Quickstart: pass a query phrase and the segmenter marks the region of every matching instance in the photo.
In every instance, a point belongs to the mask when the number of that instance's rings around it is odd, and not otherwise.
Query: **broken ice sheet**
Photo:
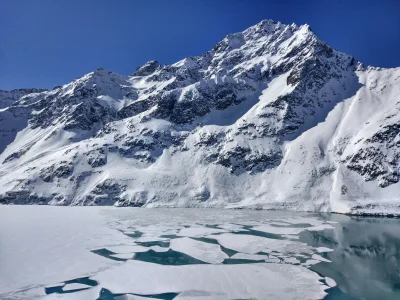
[[[123,259],[132,259],[135,255],[135,253],[122,253],[118,254],[114,254],[110,255],[112,257]]]
[[[317,264],[321,262],[320,260],[313,259],[309,259],[304,263],[301,264],[307,267],[311,266],[312,265]]]
[[[185,237],[183,238],[179,238],[171,240],[170,247],[172,250],[184,253],[194,258],[211,264],[220,263],[225,259],[230,257],[222,251],[219,245],[202,242],[194,240],[190,238]]]
[[[280,263],[281,261],[279,258],[271,255],[270,257],[269,255],[269,258],[265,260],[266,262],[271,263]]]
[[[108,250],[117,254],[132,253],[146,252],[150,250],[153,250],[157,252],[166,252],[170,248],[166,247],[154,246],[146,247],[139,245],[121,245],[119,246],[107,247],[107,251]]]
[[[131,293],[143,295],[152,295],[166,293],[178,293],[196,290],[224,295],[231,299],[247,299],[251,298],[262,299],[321,299],[327,294],[323,291],[329,287],[320,282],[322,278],[316,273],[303,267],[289,264],[267,264],[263,263],[232,265],[219,264],[215,265],[208,264],[200,265],[186,265],[180,266],[162,265],[132,260],[130,260],[119,266],[101,272],[92,278],[98,281],[101,286],[106,286],[112,293]],[[257,274],[257,280],[243,280],[247,278],[254,278],[254,274]]]
[[[141,296],[131,294],[127,294],[125,295],[117,296],[112,300],[157,300],[157,299],[161,300],[160,298],[156,298],[152,296],[151,297],[147,297]],[[176,299],[175,297],[174,299]]]
[[[327,229],[334,229],[334,227],[332,225],[328,224],[322,224],[320,225],[314,226],[306,228],[306,230],[311,231],[321,231]]]
[[[314,217],[315,218],[298,217],[294,217],[292,218],[283,218],[280,220],[278,221],[282,221],[291,224],[308,224],[312,226],[318,226],[323,224],[323,221],[320,220]]]
[[[98,299],[98,297],[101,289],[100,285],[92,288],[72,293],[57,294],[57,293],[50,294],[40,298],[38,299],[49,300],[87,300]],[[29,299],[36,299],[34,298],[26,298]]]
[[[234,224],[230,224],[229,223],[225,224],[221,224],[216,227],[230,231],[248,231],[242,227],[244,226],[242,225]]]
[[[67,284],[61,289],[64,291],[69,291],[83,289],[90,288],[92,287],[84,284],[78,283],[69,283],[71,284]]]
[[[312,259],[321,260],[319,261],[327,262],[331,262],[330,260],[326,259],[323,257],[317,254],[313,254],[312,257]]]
[[[230,257],[232,259],[250,260],[260,261],[268,259],[269,257],[268,255],[260,254],[251,254],[241,253],[237,253]]]
[[[304,228],[282,227],[273,226],[268,224],[264,224],[262,225],[253,227],[252,229],[258,231],[264,232],[281,235],[296,235],[306,229]]]
[[[204,227],[191,227],[187,228],[183,228],[179,231],[177,235],[179,236],[194,237],[203,237],[203,236],[227,232],[227,230],[214,228]]]
[[[290,258],[285,258],[283,259],[284,263],[291,264],[300,264],[300,261],[294,257],[288,257]]]
[[[179,295],[174,298],[174,300],[231,300],[225,294],[209,292],[200,291],[194,290],[196,291],[189,291],[180,293]]]
[[[287,239],[298,240],[299,238],[299,236],[297,235],[293,235],[287,234],[289,235],[280,235],[283,237]]]
[[[331,252],[335,250],[329,248],[323,247],[317,247],[316,250],[317,252],[322,253],[327,252]]]
[[[333,279],[329,277],[325,277],[325,281],[329,287],[334,287],[338,284]]]
[[[162,238],[158,236],[150,235],[145,235],[144,233],[144,235],[136,239],[135,238],[135,242],[143,243],[144,242],[162,241],[167,241],[170,239],[166,238]]]
[[[107,247],[106,249],[112,252],[117,253],[124,253],[141,252],[145,252],[149,250],[149,248],[147,247],[142,246],[138,245],[121,245],[119,246]]]
[[[285,253],[289,252],[298,253],[308,253],[313,252],[311,247],[307,246],[307,244],[294,241],[273,239],[262,237],[244,234],[238,234],[227,233],[223,234],[206,236],[208,238],[217,240],[219,244],[226,248],[234,250],[238,252],[253,254],[260,252],[266,252],[267,250],[271,250],[280,252]]]

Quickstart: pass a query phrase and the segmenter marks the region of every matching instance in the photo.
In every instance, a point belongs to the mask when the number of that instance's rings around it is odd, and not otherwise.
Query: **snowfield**
[[[308,25],[286,25],[267,20],[240,32],[229,35],[207,52],[199,56],[186,58],[172,65],[163,65],[151,60],[130,76],[123,76],[100,69],[50,91],[34,90],[0,91],[0,204],[100,205],[159,207],[204,207],[255,208],[359,214],[400,214],[399,158],[400,106],[400,68],[386,69],[365,66],[350,56],[333,49],[317,38]]]

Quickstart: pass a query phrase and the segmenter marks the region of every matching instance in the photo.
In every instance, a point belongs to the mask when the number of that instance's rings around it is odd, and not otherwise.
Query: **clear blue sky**
[[[320,0],[316,1],[286,0],[273,1],[259,0],[64,0],[0,0],[0,89],[9,89],[27,87],[42,87],[49,88],[66,83],[99,67],[103,67],[121,74],[130,74],[140,65],[149,60],[155,59],[164,64],[173,63],[187,56],[200,54],[208,50],[228,33],[238,32],[265,19],[271,19],[285,23],[310,24],[314,32],[333,47],[354,56],[359,60],[367,64],[384,67],[400,67],[400,0],[358,0],[338,1]]]

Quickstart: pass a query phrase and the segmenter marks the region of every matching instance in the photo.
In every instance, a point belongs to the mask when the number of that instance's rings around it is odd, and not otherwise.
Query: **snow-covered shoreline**
[[[369,210],[361,208],[348,212],[339,212],[329,211],[325,212],[311,211],[300,211],[284,209],[271,209],[267,208],[246,206],[242,207],[226,206],[216,206],[200,207],[202,206],[192,207],[156,206],[150,208],[148,207],[126,206],[96,206],[92,205],[88,206],[76,205],[67,205],[69,206],[58,205],[30,203],[31,204],[0,204],[0,210],[2,206],[36,206],[41,207],[45,206],[56,207],[80,207],[95,208],[113,207],[117,209],[141,209],[145,211],[148,209],[162,210],[163,209],[180,209],[191,208],[205,210],[213,210],[217,209],[230,211],[229,210],[236,211],[234,210],[247,211],[262,211],[282,213],[301,213],[322,214],[326,213],[350,216],[369,217],[396,218],[400,218],[400,208],[396,206],[392,208],[378,209],[374,208]]]

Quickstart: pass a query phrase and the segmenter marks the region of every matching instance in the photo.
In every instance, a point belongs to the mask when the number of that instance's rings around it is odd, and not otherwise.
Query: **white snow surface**
[[[103,205],[158,207],[240,207],[361,214],[398,214],[400,193],[399,126],[400,68],[388,69],[367,67],[350,56],[333,49],[314,34],[308,25],[287,25],[266,20],[239,33],[228,35],[211,50],[199,56],[185,58],[175,64],[162,66],[152,60],[130,76],[122,76],[100,68],[72,82],[48,91],[32,90],[0,93],[0,204]]]

